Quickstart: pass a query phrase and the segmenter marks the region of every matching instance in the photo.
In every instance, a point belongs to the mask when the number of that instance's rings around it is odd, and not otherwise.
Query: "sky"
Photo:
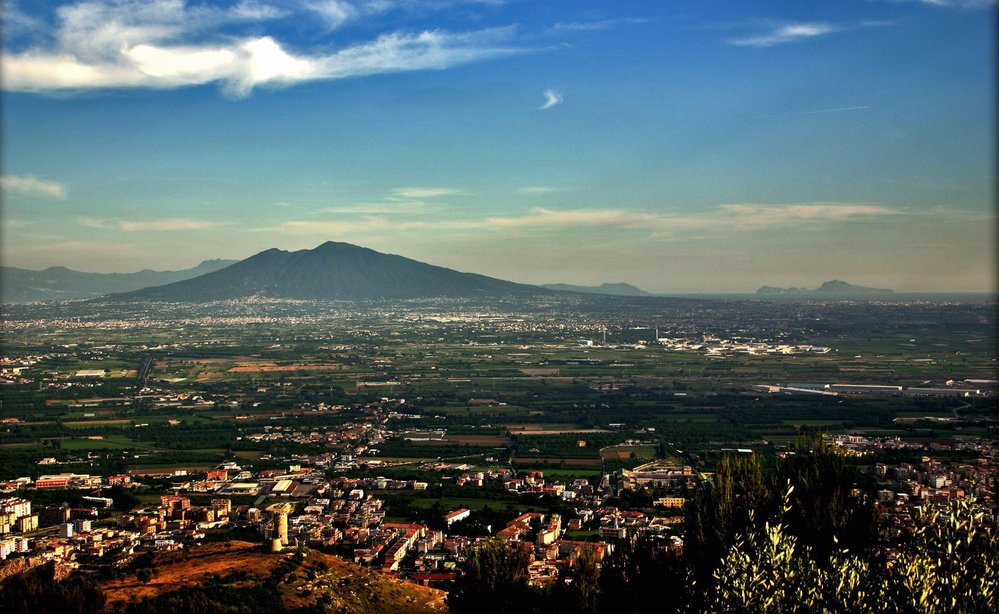
[[[762,285],[814,287],[829,279],[912,292],[997,292],[995,1],[991,0],[600,1],[582,0],[248,0],[209,2],[174,0],[101,0],[58,2],[3,0],[0,261],[30,270],[54,266],[97,272],[185,269],[211,258],[241,259],[266,249],[305,250],[328,240],[348,242],[446,267],[527,283],[631,283],[653,293],[752,292]]]

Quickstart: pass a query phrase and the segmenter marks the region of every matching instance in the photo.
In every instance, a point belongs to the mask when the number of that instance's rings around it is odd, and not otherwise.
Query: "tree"
[[[555,602],[564,611],[576,613],[594,613],[598,611],[598,602],[600,590],[600,582],[601,568],[591,548],[583,548],[576,557],[571,566],[560,574],[558,586],[554,596]]]
[[[756,454],[745,456],[725,456],[718,466],[712,482],[703,486],[695,495],[685,511],[685,547],[698,579],[705,580],[738,534],[745,531],[755,524],[755,519],[768,516],[774,504],[772,490],[764,479],[760,459]]]
[[[508,614],[512,612],[523,611],[530,600],[528,581],[529,554],[524,548],[499,541],[488,541],[467,549],[459,566],[460,574],[449,594],[447,600],[450,611],[455,614],[473,612],[477,614],[499,613]]]
[[[139,582],[146,584],[152,580],[153,576],[153,571],[149,568],[144,568],[137,569],[136,573],[136,577]]]
[[[693,599],[693,579],[686,561],[665,541],[646,535],[638,537],[635,541],[623,541],[617,544],[612,553],[601,562],[599,581],[599,611],[609,613],[629,612],[658,614],[674,611],[679,612],[694,609],[685,607]]]
[[[875,518],[870,495],[861,488],[859,497],[853,495],[858,476],[855,470],[846,464],[844,455],[830,445],[820,436],[805,436],[797,439],[792,445],[789,454],[778,462],[776,481],[777,488],[785,488],[787,484],[793,485],[792,504],[785,519],[793,533],[814,549],[819,556],[828,556],[836,545],[853,549],[867,548],[873,543]]]

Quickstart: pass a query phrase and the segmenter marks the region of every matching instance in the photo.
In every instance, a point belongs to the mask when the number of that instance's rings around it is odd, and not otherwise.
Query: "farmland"
[[[27,362],[3,387],[5,425],[0,464],[8,473],[38,473],[37,461],[46,456],[95,468],[140,468],[177,466],[179,452],[202,464],[238,457],[264,463],[275,453],[306,453],[317,448],[305,438],[261,438],[275,429],[328,433],[354,420],[363,409],[390,401],[398,416],[388,420],[390,435],[376,447],[378,455],[396,460],[483,455],[523,466],[600,470],[650,460],[679,449],[693,462],[722,447],[770,448],[811,430],[923,438],[950,434],[985,435],[994,401],[985,395],[959,401],[945,398],[834,396],[760,393],[756,386],[802,382],[946,386],[967,379],[989,379],[995,371],[994,311],[987,305],[912,303],[774,303],[653,299],[571,298],[485,305],[466,301],[371,304],[362,309],[277,302],[228,306],[163,307],[161,319],[149,320],[140,307],[75,304],[15,307],[4,329],[7,367]],[[748,352],[741,347],[818,347],[823,351]],[[681,337],[688,348],[704,338],[703,349],[672,350]],[[960,406],[959,422],[948,423]]]

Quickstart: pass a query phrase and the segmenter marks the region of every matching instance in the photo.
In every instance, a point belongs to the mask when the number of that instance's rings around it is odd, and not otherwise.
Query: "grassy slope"
[[[447,611],[444,592],[410,584],[364,569],[333,556],[312,551],[291,577],[281,585],[282,600],[289,609],[309,604],[323,595],[331,595],[331,611],[422,613]],[[262,551],[256,544],[234,541],[202,546],[191,550],[185,560],[180,553],[166,553],[158,556],[156,563],[157,575],[147,584],[138,583],[133,573],[126,578],[109,581],[102,586],[110,602],[137,600],[173,591],[183,586],[197,585],[211,574],[222,576],[235,572],[247,572],[251,578],[265,580],[278,565],[288,557],[289,553],[273,554]],[[327,566],[326,570],[316,574],[313,580],[307,580],[307,574],[321,563]],[[309,594],[305,594],[306,584],[310,587]]]

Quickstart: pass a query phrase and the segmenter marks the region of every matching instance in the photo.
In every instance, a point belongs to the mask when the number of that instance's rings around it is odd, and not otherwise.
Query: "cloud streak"
[[[562,103],[563,99],[561,95],[552,89],[548,89],[543,94],[545,98],[545,102],[539,107],[539,110],[548,110]]]
[[[728,40],[730,44],[738,46],[765,47],[798,42],[813,38],[823,36],[838,31],[840,27],[827,23],[815,22],[803,23],[791,23],[776,25],[766,32]]]
[[[67,191],[66,187],[62,184],[56,182],[44,180],[30,175],[24,176],[10,175],[0,176],[0,187],[5,192],[29,196],[63,199],[66,197]]]
[[[56,11],[58,26],[51,42],[2,55],[2,81],[4,90],[42,93],[114,88],[173,88],[216,83],[229,95],[242,98],[258,87],[280,87],[308,81],[340,79],[392,72],[444,69],[457,65],[527,52],[509,43],[516,31],[511,27],[464,32],[431,31],[382,33],[377,38],[331,51],[325,44],[308,51],[293,50],[273,36],[259,31],[269,22],[286,16],[288,11],[258,2],[241,2],[227,9],[188,5],[182,0],[164,0],[109,2],[105,0],[65,5]],[[339,2],[313,3],[313,10],[334,11],[354,4]],[[253,24],[253,35],[240,36],[229,31],[247,23]]]

